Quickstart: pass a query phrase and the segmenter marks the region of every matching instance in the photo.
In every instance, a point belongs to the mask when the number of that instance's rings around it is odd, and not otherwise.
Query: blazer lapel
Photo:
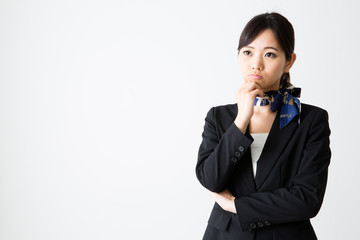
[[[257,170],[255,179],[256,189],[260,189],[260,188],[266,179],[270,172],[273,166],[278,159],[282,151],[287,144],[294,131],[297,127],[297,121],[294,120],[280,130],[280,111],[278,111],[264,146],[263,150],[257,163]]]

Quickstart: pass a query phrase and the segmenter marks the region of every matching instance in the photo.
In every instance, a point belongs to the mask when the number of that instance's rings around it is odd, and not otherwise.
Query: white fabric
[[[257,164],[257,162],[261,154],[265,143],[268,136],[268,133],[252,133],[251,136],[252,136],[254,140],[252,144],[250,145],[251,151],[252,162],[253,168],[254,177],[256,176]]]

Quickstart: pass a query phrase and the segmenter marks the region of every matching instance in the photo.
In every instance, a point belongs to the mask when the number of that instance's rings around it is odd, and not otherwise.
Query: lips
[[[260,79],[263,77],[261,75],[255,74],[250,74],[249,77],[253,79]]]

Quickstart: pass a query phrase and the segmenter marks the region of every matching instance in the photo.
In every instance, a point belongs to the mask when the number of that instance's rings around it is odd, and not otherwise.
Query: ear
[[[292,53],[291,58],[288,62],[287,60],[284,70],[285,73],[288,73],[290,69],[294,63],[296,59],[296,54],[294,53]]]

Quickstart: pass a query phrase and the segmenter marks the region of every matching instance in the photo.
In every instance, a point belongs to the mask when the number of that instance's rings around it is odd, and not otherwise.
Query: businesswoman
[[[296,59],[294,51],[294,31],[290,22],[283,16],[277,13],[266,13],[254,17],[246,25],[241,35],[238,48],[238,58],[243,81],[236,93],[236,103],[212,107],[207,113],[196,165],[196,175],[201,184],[209,190],[210,195],[215,201],[203,239],[210,240],[246,239],[267,240],[287,239],[292,240],[311,240],[317,238],[309,220],[319,212],[326,188],[328,167],[331,154],[329,143],[330,132],[327,112],[323,109],[300,102],[300,89],[291,85],[289,71]]]

